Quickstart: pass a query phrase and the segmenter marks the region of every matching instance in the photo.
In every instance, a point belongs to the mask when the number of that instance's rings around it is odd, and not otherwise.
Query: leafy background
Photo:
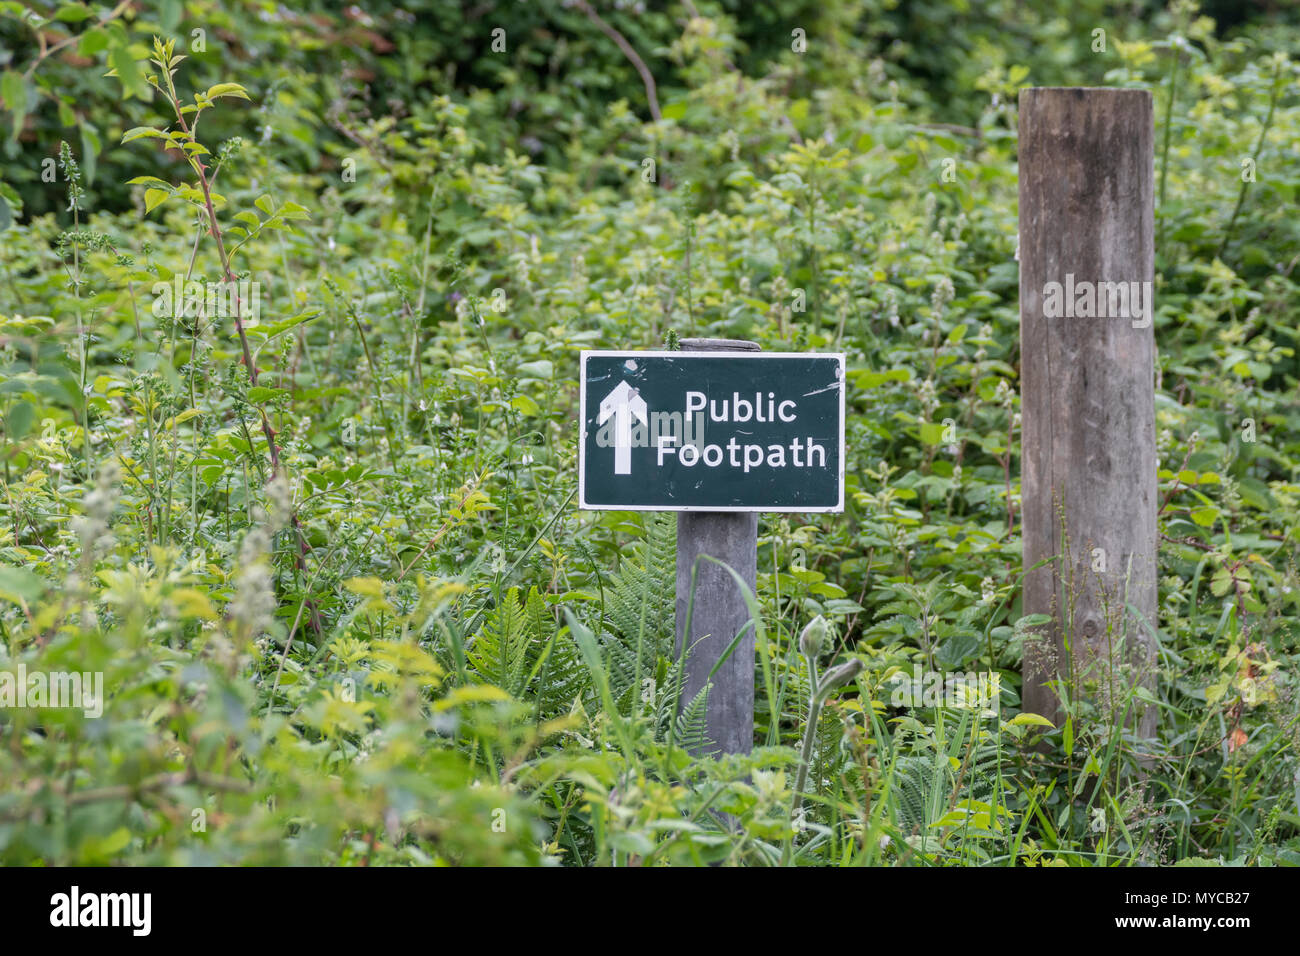
[[[5,488],[0,536],[0,655],[4,669],[104,671],[104,717],[29,708],[0,709],[0,859],[7,863],[1088,865],[1300,862],[1300,739],[1296,702],[1300,417],[1296,348],[1300,118],[1296,10],[1277,3],[927,2],[465,3],[171,2],[0,4],[0,384]],[[1156,102],[1158,427],[1162,529],[1158,683],[1113,701],[1079,686],[1059,727],[1019,710],[1019,666],[1030,619],[1019,608],[1016,92],[1028,84],[1146,87]],[[706,697],[682,701],[672,635],[673,519],[574,509],[577,350],[658,346],[690,334],[753,339],[769,349],[849,353],[848,511],[843,516],[765,516],[760,524],[756,748],[750,757],[698,757]],[[154,283],[225,276],[213,218],[237,277],[260,283],[262,314],[239,335],[230,317],[157,311]],[[1001,674],[1001,707],[896,707],[892,692],[914,668]],[[1137,740],[1116,716],[1135,702],[1159,707],[1157,739]],[[154,38],[175,42],[175,103],[158,79]],[[654,103],[634,66],[596,18],[627,41],[654,78]],[[177,104],[202,111],[196,137],[178,134]],[[856,669],[841,686],[818,690],[831,663]],[[189,154],[214,179],[211,212]]]

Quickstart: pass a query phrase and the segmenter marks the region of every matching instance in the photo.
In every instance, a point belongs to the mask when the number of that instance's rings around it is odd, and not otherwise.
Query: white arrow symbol
[[[603,425],[612,415],[614,419],[615,474],[626,475],[631,473],[631,462],[630,455],[632,422],[633,418],[647,426],[647,405],[636,390],[629,386],[626,381],[621,381],[600,403],[597,423]]]

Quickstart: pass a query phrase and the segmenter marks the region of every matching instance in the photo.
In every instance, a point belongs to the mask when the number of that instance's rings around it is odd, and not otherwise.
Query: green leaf
[[[1025,725],[1030,726],[1034,726],[1055,727],[1051,721],[1044,717],[1035,713],[1027,712],[1023,712],[1007,722],[1012,725],[1019,726]]]
[[[1225,676],[1221,681],[1207,686],[1204,692],[1207,705],[1213,705],[1223,698],[1226,692],[1230,678]]]
[[[855,614],[863,612],[865,609],[855,601],[846,599],[830,599],[823,604],[823,613],[830,616]]]
[[[35,419],[35,411],[31,403],[21,399],[11,407],[5,421],[5,433],[10,441],[17,441],[24,437],[29,431]]]
[[[44,580],[33,572],[23,568],[0,566],[0,598],[16,604],[29,606],[41,598],[47,586]]]
[[[262,340],[269,340],[293,328],[319,317],[323,314],[318,310],[310,310],[299,315],[279,322],[261,325],[247,329],[248,337]]]
[[[510,696],[504,691],[492,685],[482,684],[476,684],[456,688],[434,704],[432,709],[436,712],[441,712],[468,703],[490,703],[510,700]]]
[[[146,190],[145,196],[146,208],[146,213],[150,212],[171,197],[172,192],[160,189],[152,188]]]
[[[541,409],[537,402],[529,396],[525,394],[518,394],[511,400],[511,406],[526,416],[535,416],[541,413]]]
[[[165,133],[152,127],[142,127],[133,128],[124,133],[120,142],[124,144],[140,138],[165,138]]]
[[[170,191],[172,188],[170,184],[156,177],[146,175],[136,177],[127,181],[126,185],[147,185],[152,186]]]
[[[376,577],[370,576],[366,577],[354,577],[343,581],[344,588],[354,594],[365,597],[384,598],[384,588],[382,580]]]
[[[1016,625],[1021,628],[1025,628],[1036,627],[1048,624],[1052,621],[1051,615],[1039,613],[1024,616],[1017,620]]]
[[[26,84],[22,75],[13,71],[5,71],[0,78],[0,97],[3,97],[6,109],[13,115],[10,140],[16,142],[24,124],[27,109]]]
[[[87,7],[79,3],[70,3],[62,6],[55,15],[54,19],[66,23],[78,23],[90,18],[93,14]]]
[[[251,99],[242,85],[235,83],[219,83],[209,88],[204,95],[208,99],[213,99],[224,96],[231,96],[247,100]]]
[[[1268,486],[1258,478],[1248,475],[1240,478],[1238,488],[1241,499],[1247,504],[1261,511],[1269,511],[1279,507]]]
[[[92,125],[83,121],[79,126],[82,150],[82,168],[87,186],[93,184],[97,169],[97,157],[102,148],[102,143],[98,134]]]
[[[151,98],[150,89],[139,69],[138,64],[132,56],[128,44],[120,44],[109,50],[109,61],[122,85],[127,99],[134,97],[146,101]]]
[[[945,427],[941,424],[928,422],[920,424],[920,436],[922,443],[927,445],[938,444],[942,442]]]
[[[247,396],[250,403],[259,405],[278,398],[286,396],[290,393],[284,389],[269,388],[262,386],[256,386],[249,389]]]
[[[1211,590],[1213,595],[1217,597],[1223,597],[1233,586],[1233,578],[1231,572],[1226,568],[1220,568],[1214,573],[1211,583]]]
[[[107,35],[102,29],[91,28],[81,35],[78,45],[78,52],[82,57],[93,58],[109,46],[109,40]]]
[[[528,377],[548,380],[554,377],[554,364],[549,360],[538,360],[538,361],[522,363],[518,366],[517,372],[520,377]]]

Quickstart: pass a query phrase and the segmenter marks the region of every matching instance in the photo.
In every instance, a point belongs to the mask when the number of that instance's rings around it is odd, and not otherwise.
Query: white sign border
[[[845,401],[847,386],[846,352],[766,352],[755,350],[736,351],[580,350],[580,370],[579,374],[580,410],[578,443],[579,483],[578,494],[580,510],[595,511],[729,512],[752,513],[844,513],[846,430]],[[839,369],[839,450],[838,501],[835,506],[811,507],[793,507],[705,506],[693,505],[671,506],[655,505],[591,504],[585,500],[585,484],[587,401],[586,374],[588,357],[668,357],[676,359],[758,359],[813,358],[836,359]]]

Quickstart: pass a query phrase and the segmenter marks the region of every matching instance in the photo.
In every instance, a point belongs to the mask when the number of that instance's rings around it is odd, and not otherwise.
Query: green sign
[[[843,510],[844,440],[844,358],[842,354],[735,352],[637,352],[583,351],[581,357],[580,505],[583,509],[826,512]]]

